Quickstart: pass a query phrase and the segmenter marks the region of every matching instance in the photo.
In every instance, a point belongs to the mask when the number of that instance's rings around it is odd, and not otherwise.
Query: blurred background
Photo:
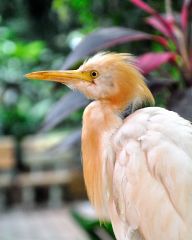
[[[89,102],[82,95],[70,91],[65,86],[49,82],[31,81],[24,78],[24,74],[34,71],[48,69],[73,69],[77,67],[89,56],[99,51],[107,51],[128,52],[136,55],[138,65],[142,70],[155,97],[157,106],[165,107],[177,112],[187,119],[192,120],[192,7],[192,0],[163,1],[111,0],[11,0],[9,1],[0,1],[0,240],[10,240],[78,239],[114,239],[110,224],[106,223],[101,226],[93,211],[87,202],[87,198],[82,175],[80,146],[81,120],[83,109]]]

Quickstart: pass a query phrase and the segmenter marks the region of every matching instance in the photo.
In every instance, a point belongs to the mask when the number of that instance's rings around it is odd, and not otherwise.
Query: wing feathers
[[[128,238],[119,238],[122,239],[142,239],[141,234],[145,240],[187,240],[192,239],[192,232],[191,228],[192,222],[192,128],[190,123],[177,115],[178,114],[159,108],[152,107],[139,110],[127,118],[122,126],[118,131],[113,138],[113,144],[116,154],[116,160],[113,175],[113,195],[114,199],[113,206],[113,210],[111,213],[111,218],[116,214],[124,225],[123,230],[120,223],[116,228],[122,234],[129,236]],[[133,237],[136,232],[140,232],[139,237]],[[117,211],[114,215],[113,211]]]

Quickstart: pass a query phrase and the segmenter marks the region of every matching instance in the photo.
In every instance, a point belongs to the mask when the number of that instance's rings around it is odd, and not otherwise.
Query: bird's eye
[[[90,73],[91,77],[93,78],[97,78],[99,74],[98,73],[96,70],[92,70]]]

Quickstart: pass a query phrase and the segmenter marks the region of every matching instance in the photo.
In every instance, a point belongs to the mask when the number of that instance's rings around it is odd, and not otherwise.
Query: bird
[[[58,82],[66,85],[71,89],[79,91],[93,101],[84,109],[82,127],[82,161],[84,178],[88,196],[100,219],[110,219],[117,240],[192,240],[192,234],[192,126],[190,122],[172,111],[156,106],[153,95],[147,86],[146,81],[133,56],[127,53],[100,52],[87,59],[77,70],[43,71],[34,72],[26,74],[27,78]],[[129,113],[125,118],[123,114],[129,108]]]

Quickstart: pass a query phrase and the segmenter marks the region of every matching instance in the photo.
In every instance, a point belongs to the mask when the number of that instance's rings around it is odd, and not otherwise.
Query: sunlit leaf
[[[42,131],[46,131],[54,127],[58,124],[63,121],[68,117],[74,112],[80,108],[85,106],[87,105],[89,101],[81,94],[77,92],[73,92],[71,91],[63,97],[53,106],[52,106],[50,111],[47,115],[43,124],[43,126]]]
[[[58,152],[62,154],[63,152],[63,154],[67,151],[75,147],[77,146],[75,145],[80,145],[81,135],[81,128],[79,128],[75,130],[68,135],[63,138],[60,142],[51,148],[49,149],[49,153],[52,154],[58,154]]]

